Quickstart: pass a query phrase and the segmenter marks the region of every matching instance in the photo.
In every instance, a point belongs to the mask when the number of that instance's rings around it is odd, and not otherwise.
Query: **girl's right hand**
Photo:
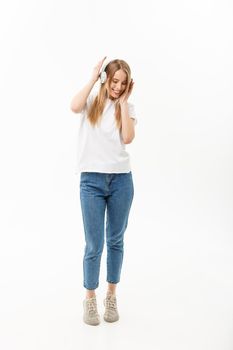
[[[101,60],[100,60],[94,68],[93,71],[91,78],[92,81],[97,82],[98,78],[99,80],[99,76],[101,69],[101,68],[103,64],[103,63],[107,56],[106,56]]]

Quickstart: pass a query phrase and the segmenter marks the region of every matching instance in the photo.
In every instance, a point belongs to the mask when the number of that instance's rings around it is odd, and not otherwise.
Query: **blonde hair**
[[[105,71],[107,75],[107,79],[105,83],[101,85],[98,93],[89,109],[88,114],[88,118],[93,127],[100,121],[106,102],[107,98],[109,98],[109,95],[107,87],[110,87],[110,84],[114,76],[115,72],[121,69],[126,73],[127,79],[127,83],[125,91],[127,91],[129,87],[131,79],[131,71],[129,66],[124,60],[116,59],[109,62],[105,68]],[[115,104],[115,114],[116,124],[119,129],[121,128],[121,111],[119,102],[117,101]]]

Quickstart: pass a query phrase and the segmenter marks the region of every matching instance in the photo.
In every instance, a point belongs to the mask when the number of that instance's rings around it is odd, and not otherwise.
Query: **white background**
[[[232,116],[233,70],[233,6],[231,0],[161,1],[94,1],[17,0],[0,3],[0,97],[0,150],[1,154],[0,187],[1,236],[0,249],[0,347],[5,350],[90,349],[204,350],[232,350],[233,346],[233,185],[233,120]],[[135,103],[138,120],[135,139],[127,148],[130,154],[135,188],[135,195],[125,238],[125,253],[121,279],[117,290],[120,321],[109,325],[103,321],[95,328],[82,322],[82,303],[85,293],[82,283],[82,265],[84,239],[79,198],[79,177],[75,175],[78,122],[79,115],[71,112],[70,103],[74,95],[89,79],[95,64],[106,55],[108,59],[119,57],[130,63],[135,84],[130,100]],[[101,319],[106,288],[105,250],[102,257],[100,282],[97,297]]]

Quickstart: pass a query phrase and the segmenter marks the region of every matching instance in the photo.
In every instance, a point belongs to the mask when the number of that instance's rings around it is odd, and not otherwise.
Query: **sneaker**
[[[97,310],[97,306],[96,297],[91,297],[93,298],[86,298],[83,302],[84,312],[83,319],[86,324],[93,325],[98,325],[100,322],[100,317]]]
[[[108,293],[105,299],[104,300],[105,311],[104,316],[104,320],[108,322],[114,322],[118,320],[119,318],[119,316],[117,308],[117,303],[116,296],[112,294]]]

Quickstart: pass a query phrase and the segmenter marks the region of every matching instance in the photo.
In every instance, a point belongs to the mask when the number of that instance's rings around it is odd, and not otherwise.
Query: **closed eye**
[[[113,80],[114,83],[117,83],[119,81],[117,80]],[[128,83],[126,82],[121,83],[124,85],[125,85]]]

